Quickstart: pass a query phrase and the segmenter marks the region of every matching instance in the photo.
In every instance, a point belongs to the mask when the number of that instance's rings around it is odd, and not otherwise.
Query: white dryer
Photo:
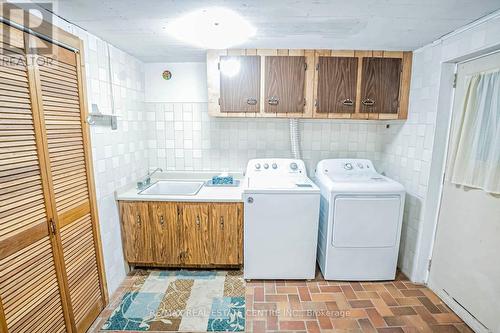
[[[319,266],[326,280],[393,280],[395,277],[404,207],[405,189],[401,184],[378,173],[370,160],[362,159],[328,159],[319,162],[316,169],[315,180],[321,190],[320,216],[317,255]]]
[[[245,175],[243,196],[244,204],[244,279],[313,279],[315,275],[320,193],[319,189],[307,175],[305,166],[302,160],[292,159],[254,159],[249,161]]]

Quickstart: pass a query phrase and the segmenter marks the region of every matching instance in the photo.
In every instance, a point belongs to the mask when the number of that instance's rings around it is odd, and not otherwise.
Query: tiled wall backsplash
[[[156,166],[169,170],[214,170],[243,171],[249,159],[260,157],[291,157],[289,133],[289,123],[287,119],[256,119],[216,118],[208,116],[206,103],[146,103],[146,117],[150,129],[148,139],[150,167]],[[310,174],[314,174],[314,169],[318,161],[325,158],[348,157],[370,158],[376,165],[380,165],[382,142],[388,130],[385,123],[373,122],[318,120],[300,120],[301,152]]]
[[[99,222],[107,284],[110,295],[117,289],[126,274],[126,269],[122,249],[120,225],[117,207],[113,191],[134,181],[140,176],[144,175],[148,171],[147,123],[143,121],[144,109],[144,76],[143,65],[140,61],[110,45],[111,67],[111,74],[113,78],[113,88],[111,93],[108,69],[107,43],[93,35],[54,16],[52,21],[60,27],[82,39],[84,43],[84,48],[88,106],[96,103],[102,113],[111,113],[111,104],[114,99],[115,112],[119,117],[118,130],[111,130],[110,125],[99,121],[97,125],[91,127],[91,137],[94,173],[98,206]]]
[[[419,230],[423,219],[424,200],[427,193],[432,154],[437,108],[437,101],[439,90],[439,75],[434,74],[441,63],[439,55],[434,53],[438,50],[431,48],[419,50],[414,53],[410,98],[410,107],[408,121],[393,126],[387,134],[382,157],[383,167],[387,175],[403,184],[407,192],[400,248],[399,267],[411,278],[415,271],[415,257],[418,245]]]

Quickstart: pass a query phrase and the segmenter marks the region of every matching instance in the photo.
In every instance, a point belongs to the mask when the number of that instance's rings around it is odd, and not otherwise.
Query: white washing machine
[[[243,196],[244,204],[244,279],[313,279],[315,275],[320,193],[319,189],[307,175],[303,161],[295,159],[254,159],[249,161],[245,175]]]
[[[316,169],[315,180],[321,190],[320,218],[318,240],[318,262],[325,279],[330,280],[393,280],[395,277],[404,207],[405,189],[401,184],[378,173],[370,160],[362,159],[328,159],[319,162]]]

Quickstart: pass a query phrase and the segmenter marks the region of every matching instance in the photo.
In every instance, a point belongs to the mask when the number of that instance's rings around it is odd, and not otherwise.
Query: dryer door
[[[401,201],[400,196],[383,196],[379,197],[369,196],[336,196],[334,203],[333,234],[332,243],[334,247],[357,248],[392,247],[395,245],[398,238],[401,209]]]

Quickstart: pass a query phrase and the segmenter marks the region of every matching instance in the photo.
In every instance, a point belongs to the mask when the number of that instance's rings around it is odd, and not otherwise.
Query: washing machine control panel
[[[307,175],[306,170],[304,162],[302,160],[296,159],[268,158],[270,159],[253,159],[249,161],[247,166],[246,175],[253,175],[251,174],[260,175],[274,175],[287,174],[285,175],[294,174],[302,174]]]

